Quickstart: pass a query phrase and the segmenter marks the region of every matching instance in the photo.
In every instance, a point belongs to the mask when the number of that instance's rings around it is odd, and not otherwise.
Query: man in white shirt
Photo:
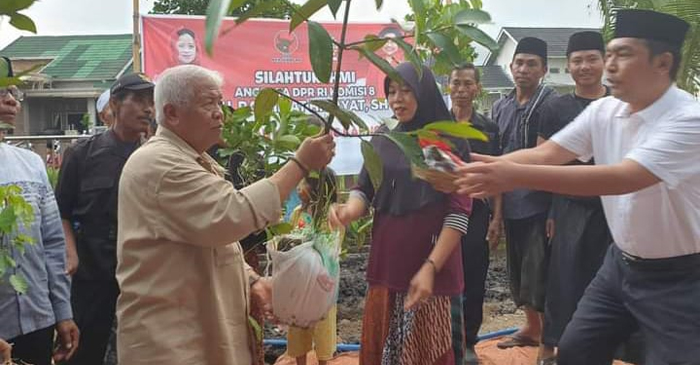
[[[607,45],[606,70],[613,97],[606,97],[594,102],[569,125],[537,148],[519,151],[502,157],[474,156],[474,162],[461,169],[460,192],[476,197],[488,196],[521,187],[558,193],[588,196],[601,195],[607,219],[616,244],[611,246],[603,265],[581,300],[559,343],[558,365],[610,363],[616,346],[639,327],[647,343],[646,364],[697,364],[700,355],[700,228],[700,104],[692,96],[673,85],[680,62],[680,52],[689,24],[679,18],[651,11],[623,10],[618,13],[614,38]],[[575,159],[586,160],[595,157],[596,166],[531,166],[536,165],[562,165]]]

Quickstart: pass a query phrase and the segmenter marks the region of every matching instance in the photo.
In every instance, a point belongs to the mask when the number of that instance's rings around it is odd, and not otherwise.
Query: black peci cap
[[[602,36],[599,32],[591,31],[584,31],[572,34],[569,39],[566,53],[568,57],[572,52],[581,51],[585,51],[590,50],[599,51],[604,54],[605,52],[605,44]]]
[[[614,38],[623,38],[627,37],[653,40],[663,42],[678,48],[682,47],[687,32],[690,26],[687,22],[677,17],[668,14],[647,10],[632,9],[630,10],[621,10],[617,12],[615,28]]]
[[[514,55],[523,53],[536,55],[541,57],[545,60],[547,60],[547,43],[539,38],[531,37],[525,37],[518,42]]]

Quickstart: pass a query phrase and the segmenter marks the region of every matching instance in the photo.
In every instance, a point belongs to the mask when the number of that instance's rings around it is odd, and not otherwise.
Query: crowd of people
[[[436,185],[413,178],[411,164],[398,146],[380,135],[370,141],[383,163],[383,182],[377,187],[364,167],[346,202],[332,205],[328,217],[332,227],[341,230],[370,211],[374,212],[360,353],[360,364],[479,364],[475,348],[481,323],[489,256],[505,230],[510,288],[514,303],[525,311],[526,322],[518,331],[497,343],[499,348],[539,346],[537,364],[611,364],[618,347],[636,332],[643,340],[643,364],[700,364],[700,347],[700,241],[700,102],[674,85],[688,23],[675,17],[651,11],[626,10],[618,12],[614,38],[606,45],[598,32],[578,32],[569,39],[566,61],[576,87],[571,94],[560,95],[542,82],[547,72],[547,43],[531,36],[521,39],[509,67],[516,87],[494,105],[489,118],[477,112],[474,102],[481,90],[479,70],[471,64],[456,66],[449,76],[451,107],[447,107],[430,68],[404,63],[395,67],[403,82],[385,78],[384,92],[398,125],[393,131],[410,132],[437,121],[469,122],[488,137],[488,142],[450,138],[454,154],[463,160],[454,184]],[[261,310],[264,318],[273,319],[270,281],[245,261],[241,240],[281,220],[283,203],[297,187],[303,200],[292,222],[306,222],[311,217],[308,201],[321,183],[309,172],[323,170],[336,153],[330,134],[307,139],[276,174],[239,189],[225,179],[225,170],[206,151],[219,142],[223,120],[222,76],[198,65],[179,65],[160,74],[156,83],[138,72],[121,76],[98,102],[99,114],[110,122],[109,130],[78,142],[66,152],[55,193],[50,186],[42,159],[32,153],[0,142],[0,185],[17,184],[34,210],[34,222],[21,230],[36,241],[23,254],[11,252],[31,290],[20,295],[4,282],[0,283],[0,356],[37,364],[102,364],[114,326],[121,364],[262,364],[261,351],[248,318],[253,306]],[[288,353],[303,365],[312,347],[324,363],[335,353],[335,311],[334,307],[314,330],[291,328]],[[24,94],[10,86],[0,89],[0,121],[13,125]],[[6,76],[13,76],[11,60],[2,57]]]

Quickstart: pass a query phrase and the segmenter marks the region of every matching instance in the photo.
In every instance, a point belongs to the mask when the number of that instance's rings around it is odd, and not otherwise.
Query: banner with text
[[[235,108],[250,105],[261,88],[273,87],[298,100],[332,99],[332,84],[323,84],[314,76],[308,54],[309,43],[306,24],[302,24],[293,32],[289,34],[289,21],[251,19],[237,26],[233,18],[226,19],[222,24],[220,36],[215,43],[213,56],[208,56],[204,50],[205,18],[200,16],[177,16],[143,15],[142,20],[142,52],[144,72],[157,81],[158,75],[170,67],[182,64],[196,64],[220,72],[224,78],[224,98]],[[387,116],[391,115],[384,94],[383,87],[384,73],[354,51],[346,51],[343,57],[343,67],[339,75],[331,75],[340,79],[339,102],[341,107],[357,112],[362,115]],[[359,150],[359,138],[343,138],[338,141],[337,156],[331,166],[340,174],[353,174],[359,171],[362,159]],[[360,41],[369,34],[385,37],[399,36],[403,33],[398,25],[391,23],[351,23],[347,30],[346,43]],[[403,60],[402,50],[392,42],[388,42],[376,52],[394,66]],[[342,24],[335,22],[321,22],[335,40],[340,38]],[[364,118],[373,126],[378,126],[369,118]]]

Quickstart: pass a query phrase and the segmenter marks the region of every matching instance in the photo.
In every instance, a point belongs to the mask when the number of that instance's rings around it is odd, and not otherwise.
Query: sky
[[[40,0],[23,12],[35,21],[39,35],[100,34],[123,34],[132,32],[132,0]],[[597,0],[530,0],[526,1],[504,0],[482,0],[484,8],[491,16],[493,22],[480,27],[495,39],[501,27],[506,26],[535,27],[599,27],[602,23],[597,6]],[[376,11],[373,0],[353,0],[350,12],[350,21],[389,21],[393,18],[400,19],[410,11],[407,0],[385,0],[381,11]],[[18,31],[9,25],[9,19],[0,19],[0,50],[21,35],[31,35],[31,33]],[[153,6],[154,0],[139,0],[141,13],[147,13]],[[333,20],[329,11],[315,15],[316,20]],[[291,0],[302,4],[306,0]]]

